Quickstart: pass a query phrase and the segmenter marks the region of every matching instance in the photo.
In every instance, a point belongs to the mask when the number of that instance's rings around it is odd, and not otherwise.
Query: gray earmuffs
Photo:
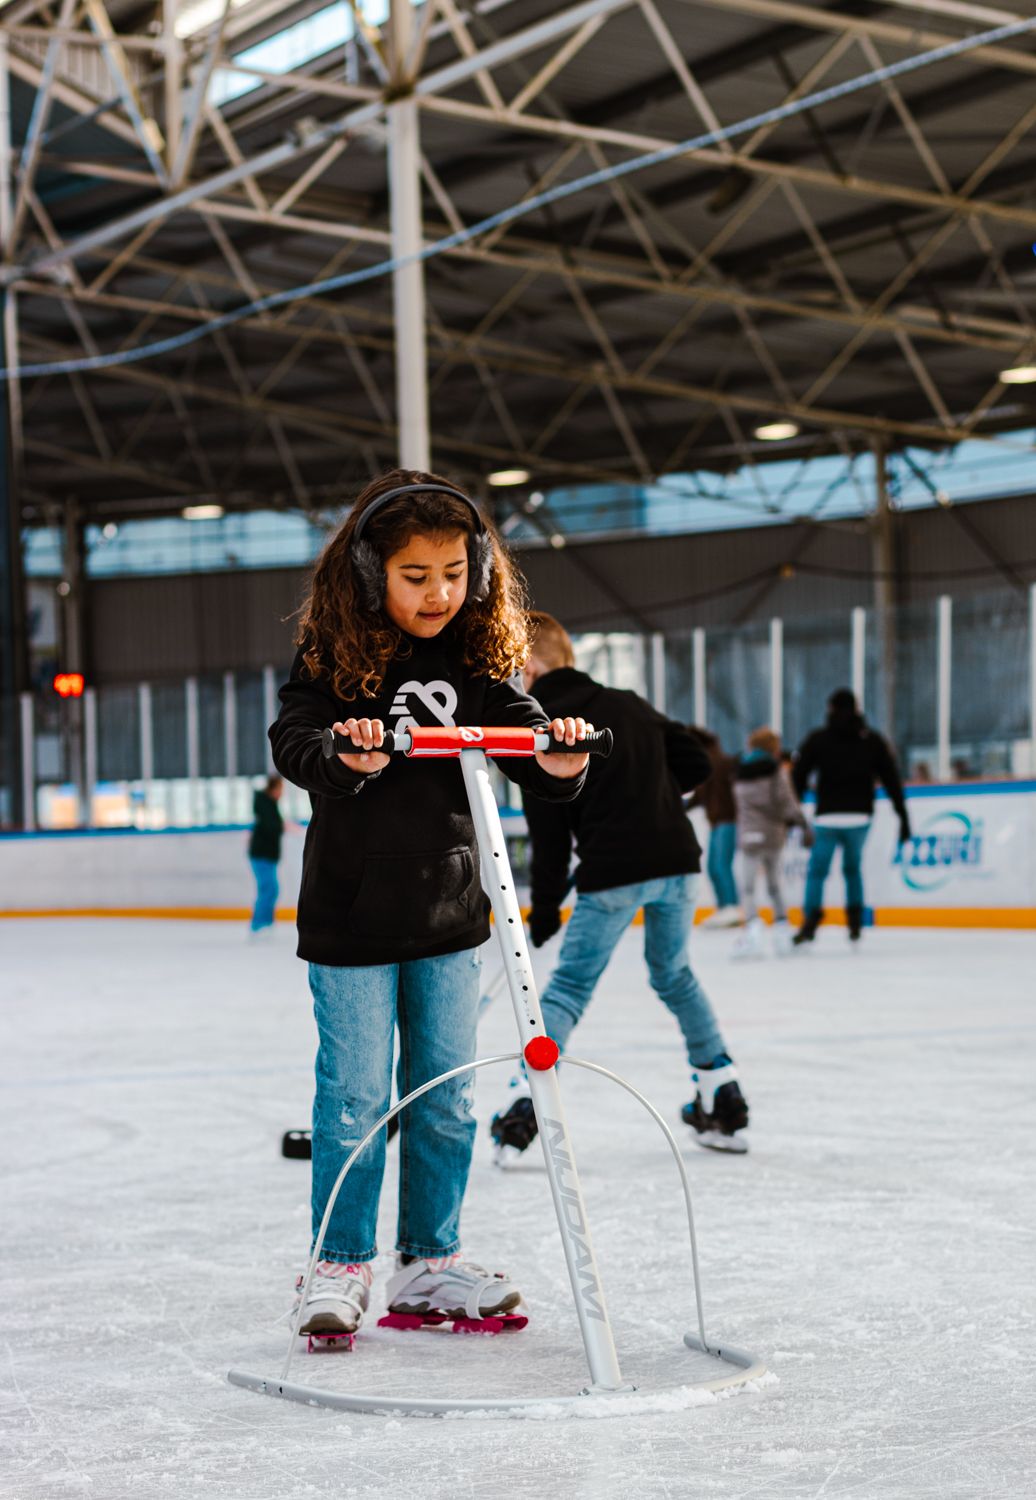
[[[461,501],[469,507],[474,518],[476,529],[469,539],[468,552],[469,572],[467,600],[481,601],[488,596],[493,564],[493,543],[480,513],[472,500],[462,492],[447,485],[426,483],[401,486],[376,497],[359,517],[353,535],[350,554],[364,606],[373,612],[381,608],[384,601],[386,584],[384,565],[374,545],[364,539],[362,534],[372,515],[401,495],[417,493],[443,493]]]

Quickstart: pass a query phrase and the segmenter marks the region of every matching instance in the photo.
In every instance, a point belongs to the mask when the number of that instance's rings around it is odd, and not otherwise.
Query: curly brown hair
[[[302,649],[307,669],[315,679],[329,672],[336,694],[342,699],[376,696],[382,688],[386,669],[392,657],[410,653],[406,635],[382,609],[369,609],[350,553],[358,518],[377,497],[391,489],[412,484],[450,484],[439,475],[396,468],[377,477],[362,492],[315,564],[308,595],[300,608],[296,642]],[[478,600],[469,597],[456,617],[466,668],[504,681],[522,667],[529,652],[525,583],[488,521],[484,522],[494,558],[486,597]],[[464,534],[470,552],[476,522],[468,506],[447,493],[432,493],[403,495],[377,512],[364,527],[363,539],[374,547],[383,564],[416,534],[438,537]]]

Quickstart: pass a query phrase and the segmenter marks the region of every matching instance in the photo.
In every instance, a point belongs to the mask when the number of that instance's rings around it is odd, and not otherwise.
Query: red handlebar
[[[385,731],[381,753],[403,752],[408,758],[457,757],[465,750],[479,750],[492,757],[530,757],[539,752],[556,753],[610,755],[612,747],[611,730],[590,731],[584,739],[571,746],[557,740],[546,730],[527,727],[416,726],[401,732]],[[356,754],[357,748],[348,737],[329,728],[322,732],[323,754],[329,758],[335,754]]]

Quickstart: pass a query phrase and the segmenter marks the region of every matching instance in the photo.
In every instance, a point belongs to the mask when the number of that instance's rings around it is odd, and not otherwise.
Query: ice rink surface
[[[280,1158],[281,1131],[308,1123],[315,1030],[290,928],[255,946],[231,923],[38,920],[0,923],[0,1082],[2,1317],[0,1497],[39,1500],[91,1494],[99,1500],[301,1500],[305,1497],[706,1500],[734,1497],[1021,1497],[1036,1494],[1034,1397],[1036,933],[872,931],[852,954],[843,930],[822,930],[814,952],[783,961],[731,964],[729,934],[696,933],[693,951],[738,1063],[753,1112],[748,1157],[708,1155],[681,1134],[695,1194],[708,1334],[758,1354],[777,1378],[758,1391],[601,1421],[418,1420],[348,1415],[271,1399],[226,1384],[229,1366],[276,1376],[284,1356],[292,1282],[308,1248],[308,1164]],[[478,1084],[479,1140],[465,1214],[465,1247],[474,1259],[510,1272],[526,1292],[532,1322],[524,1333],[491,1339],[378,1331],[373,1325],[352,1354],[300,1355],[293,1379],[404,1394],[572,1393],[586,1371],[538,1147],[509,1174],[492,1168],[485,1123],[506,1093],[504,1070],[483,1071]],[[694,1320],[682,1201],[672,1161],[656,1127],[631,1099],[598,1077],[568,1069],[562,1081],[624,1373],[637,1385],[675,1385],[702,1372],[680,1340]],[[637,929],[626,936],[571,1050],[623,1073],[674,1122],[690,1088],[676,1028],[647,987]],[[514,1048],[510,1001],[497,999],[482,1023],[483,1055]],[[381,1245],[392,1248],[396,1146],[390,1148]]]

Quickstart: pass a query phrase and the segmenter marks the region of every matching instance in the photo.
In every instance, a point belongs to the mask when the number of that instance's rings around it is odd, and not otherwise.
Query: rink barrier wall
[[[864,857],[865,891],[875,925],[1036,929],[1036,780],[913,787],[907,793],[914,838],[901,851],[896,840],[897,820],[886,798],[879,798]],[[119,829],[0,834],[0,917],[123,917],[247,921],[253,882],[247,859],[249,827],[243,826],[156,830]],[[285,837],[279,875],[285,902],[277,909],[280,922],[295,920],[294,899],[301,879],[302,837],[291,831]],[[786,847],[783,864],[785,890],[793,920],[799,918],[808,854],[794,832]],[[836,858],[825,892],[826,920],[834,926],[843,922],[844,892]],[[504,827],[511,837],[525,834],[524,818],[507,817]],[[711,893],[704,877],[699,922],[711,914]],[[704,846],[709,834],[700,813],[691,815]]]

